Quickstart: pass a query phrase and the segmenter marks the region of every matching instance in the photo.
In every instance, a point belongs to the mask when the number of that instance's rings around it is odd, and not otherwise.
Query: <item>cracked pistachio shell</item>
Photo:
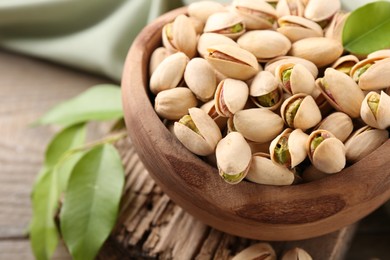
[[[290,51],[290,55],[295,56],[306,59],[313,62],[317,67],[323,67],[332,63],[338,59],[343,53],[343,48],[340,42],[333,39],[321,37],[313,37],[300,40],[293,43]]]
[[[237,13],[241,17],[242,17],[246,25],[247,29],[253,30],[266,29],[270,29],[273,27],[274,23],[277,18],[276,10],[268,3],[263,1],[253,0],[235,0],[232,5],[233,5],[233,12]]]
[[[195,28],[191,20],[187,16],[183,15],[178,15],[173,22],[174,23],[169,23],[164,26],[162,32],[162,37],[163,45],[169,50],[174,52],[179,51],[184,53],[190,58],[194,57],[196,53],[197,37]]]
[[[331,174],[339,172],[345,167],[346,161],[346,155],[345,157],[346,149],[344,144],[331,133],[325,130],[315,130],[310,134],[306,144],[306,148],[308,152],[309,159],[316,168],[324,173]],[[317,137],[322,137],[323,139],[320,143],[315,145]]]
[[[306,251],[301,248],[296,247],[292,249],[291,249],[284,253],[283,258],[282,256],[281,260],[312,260],[312,258]]]
[[[230,78],[241,80],[247,80],[253,77],[259,72],[260,68],[256,58],[252,53],[237,46],[223,44],[221,45],[215,45],[208,48],[208,54],[206,57],[207,61],[217,70],[221,73]]]
[[[226,128],[228,118],[220,116],[216,111],[215,107],[215,103],[214,99],[207,102],[200,107],[203,110],[214,120],[221,130]]]
[[[270,244],[268,243],[257,243],[245,249],[232,258],[232,260],[246,260],[250,259],[255,260],[255,259],[264,260],[276,260],[276,254],[274,250]]]
[[[346,150],[346,154],[347,160],[354,163],[360,160],[375,150],[385,142],[389,139],[389,134],[387,130],[374,129],[368,126],[366,126],[359,129],[352,134],[345,144]]]
[[[225,8],[222,4],[214,1],[200,1],[192,3],[188,6],[188,13],[190,17],[193,17],[198,19],[202,21],[202,22],[206,22],[209,16],[210,16],[215,13],[220,12],[224,12]]]
[[[197,49],[201,57],[206,57],[208,53],[207,49],[215,45],[225,44],[227,45],[238,46],[238,44],[233,40],[221,34],[213,33],[203,33],[199,38],[197,46]]]
[[[266,108],[272,110],[272,111],[278,108],[281,104],[283,100],[283,94],[282,90],[279,86],[279,84],[273,74],[267,71],[260,71],[255,77],[252,82],[250,86],[249,93],[253,102],[256,106]],[[273,104],[266,104],[259,99],[259,97],[267,97],[267,95],[273,95],[275,98],[270,98]]]
[[[362,102],[364,98],[364,94],[363,92],[354,81],[352,78],[345,74],[332,68],[327,68],[323,79],[317,79],[316,83],[327,100],[337,111],[343,112],[347,114],[352,118],[356,118],[360,116],[360,110]]]
[[[172,89],[178,86],[182,80],[185,69],[187,64],[189,60],[185,54],[181,52],[176,53],[171,55],[166,58],[157,66],[150,79],[150,89],[153,94],[157,94],[163,90]]]
[[[153,73],[161,62],[170,55],[169,51],[164,47],[160,47],[156,49],[155,49],[151,55],[150,61],[149,64],[149,75],[152,75]]]
[[[276,68],[275,73],[276,77],[282,86],[285,91],[291,94],[305,93],[306,94],[311,95],[314,90],[315,86],[315,80],[310,71],[306,69],[306,67],[300,64],[287,63],[281,65]],[[291,68],[291,73],[289,78],[284,79],[283,73]]]
[[[350,13],[338,12],[333,16],[333,17],[329,25],[326,29],[325,33],[325,37],[334,39],[342,43],[342,34],[344,27],[346,21]]]
[[[229,79],[222,80],[217,87],[214,98],[215,102],[215,108],[218,114],[225,117],[229,117],[233,115],[244,108],[248,98],[249,92],[248,86],[245,82],[238,80],[231,79],[227,78]]]
[[[321,113],[315,101],[312,96],[304,94],[295,94],[283,102],[281,108],[281,114],[283,119],[288,126],[292,128],[298,129],[298,128],[304,131],[316,125],[320,122],[322,118]]]
[[[247,142],[241,134],[237,132],[232,132],[218,142],[216,149],[216,154],[217,164],[219,171],[220,176],[229,184],[236,184],[240,182],[247,174],[251,161],[251,150]]]
[[[368,59],[377,58],[390,58],[390,49],[382,49],[384,50],[379,50],[372,53],[367,56]]]
[[[289,16],[289,15],[299,17],[303,16],[305,7],[301,0],[280,0],[277,5],[276,8],[276,10],[278,17]]]
[[[267,62],[265,66],[265,70],[275,74],[275,71],[278,66],[285,63],[289,63],[300,64],[306,67],[310,72],[313,76],[315,78],[317,78],[318,74],[318,69],[316,65],[312,62],[302,58],[290,56],[280,56]]]
[[[322,0],[310,0],[307,5],[305,9],[304,15],[306,18],[311,20],[315,22],[321,22],[325,20],[328,20],[333,17],[334,14],[339,11],[341,7],[340,0],[330,0],[326,1]]]
[[[193,94],[190,89],[182,87],[178,87],[176,88],[170,89],[162,91],[157,94],[155,99],[155,103],[154,107],[156,112],[160,117],[171,120],[178,120],[183,116],[187,114],[188,109],[197,106],[197,99]]]
[[[303,132],[302,130],[298,129],[293,130],[289,128],[287,128],[271,142],[269,149],[270,157],[271,155],[271,160],[275,163],[282,165],[288,168],[293,168],[299,164],[304,161],[307,155],[306,146],[305,146],[307,141],[308,135]],[[279,157],[277,155],[277,150],[281,144],[285,148],[288,154],[286,157],[286,162],[281,162]]]
[[[233,129],[239,132],[247,139],[254,142],[263,143],[268,142],[274,139],[283,129],[284,124],[282,118],[268,109],[260,108],[253,108],[239,111],[234,115],[233,120]]]
[[[186,67],[184,75],[184,79],[187,85],[199,100],[205,102],[213,98],[217,84],[216,81],[216,76],[213,68],[205,59],[201,58],[192,58],[188,63]]]
[[[285,185],[291,185],[294,181],[295,177],[293,173],[287,168],[273,162],[270,158],[269,154],[261,153],[255,153],[252,157],[252,162],[246,177],[247,180],[260,184],[269,185],[276,185],[280,186]]]
[[[199,108],[190,108],[188,111],[192,121],[192,124],[197,128],[198,132],[183,124],[179,121],[174,123],[174,134],[185,147],[192,152],[198,155],[204,156],[212,154],[215,150],[217,144],[222,138],[221,132],[219,128],[210,116],[206,112]]]
[[[276,30],[286,36],[292,42],[294,42],[305,38],[316,37],[323,37],[323,31],[321,27],[316,23],[303,17],[289,15],[281,17],[278,21],[279,26],[280,27]]]
[[[375,128],[380,129],[385,129],[390,127],[390,96],[383,91],[379,94],[373,91],[368,93],[362,103],[360,114],[363,121],[368,125]]]
[[[242,18],[236,14],[229,12],[219,12],[211,15],[207,20],[204,29],[204,33],[218,33],[233,39],[236,39],[245,32],[245,25]],[[238,26],[236,31],[235,27]]]
[[[257,59],[257,60],[262,62],[267,61],[276,57],[285,55],[290,50],[291,46],[291,42],[287,37],[280,33],[275,31],[267,30],[255,30],[244,33],[237,41],[238,45],[242,48],[252,53]]]
[[[349,75],[352,68],[355,65],[359,62],[359,60],[356,56],[352,55],[345,55],[347,56],[343,56],[338,59],[332,64],[332,68],[333,68],[346,74]]]
[[[353,130],[353,124],[352,120],[347,114],[340,112],[334,112],[321,121],[317,128],[318,129],[326,130],[330,132],[337,138],[341,141],[343,142],[349,137]]]
[[[374,61],[371,59],[367,59],[356,64],[351,70],[351,74],[354,79],[358,78],[358,82],[359,86],[362,90],[379,90],[390,86],[390,58],[380,59],[374,58],[378,60]],[[366,71],[359,76],[357,76],[359,73],[359,69],[370,63],[372,64]]]

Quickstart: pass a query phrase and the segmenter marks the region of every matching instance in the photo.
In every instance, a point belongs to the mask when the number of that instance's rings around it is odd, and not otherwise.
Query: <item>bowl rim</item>
[[[148,64],[151,53],[161,42],[161,30],[164,24],[173,20],[177,15],[186,13],[187,7],[182,7],[166,13],[144,28],[134,41],[127,55],[122,78],[122,100],[126,125],[134,146],[140,158],[155,181],[173,201],[200,220],[217,229],[231,234],[253,239],[268,240],[296,240],[309,238],[332,232],[357,221],[370,213],[390,198],[390,161],[385,157],[390,151],[390,140],[362,160],[346,168],[342,172],[317,181],[291,186],[269,186],[246,182],[235,185],[226,184],[218,174],[217,170],[186,149],[169,131],[154,111],[148,89]],[[375,170],[375,179],[371,176]]]

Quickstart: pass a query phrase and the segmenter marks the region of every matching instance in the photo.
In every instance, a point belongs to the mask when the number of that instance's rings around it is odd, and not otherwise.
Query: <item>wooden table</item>
[[[57,128],[53,127],[43,127],[33,128],[28,126],[51,107],[60,102],[74,96],[95,84],[111,82],[109,80],[46,62],[6,52],[0,50],[0,233],[0,259],[34,259],[30,248],[26,230],[31,217],[30,198],[31,186],[43,160],[44,148]],[[117,144],[126,167],[127,180],[120,218],[116,229],[107,242],[99,255],[100,259],[168,258],[185,259],[189,258],[206,259],[223,259],[233,255],[256,241],[235,237],[215,230],[194,219],[171,201],[159,188],[149,176],[132,147],[131,141],[127,139]],[[304,247],[317,259],[343,259],[348,249],[357,225],[352,225],[341,230],[321,237],[303,241],[274,243],[275,249],[279,252],[294,246]],[[109,126],[105,124],[93,124],[90,130],[91,136],[97,137],[107,133]],[[54,259],[71,259],[62,243],[55,254]]]

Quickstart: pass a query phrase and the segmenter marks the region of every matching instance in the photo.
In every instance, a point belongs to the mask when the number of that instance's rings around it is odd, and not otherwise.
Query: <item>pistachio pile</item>
[[[358,161],[379,147],[389,138],[390,116],[390,50],[381,50],[364,57],[357,57],[344,51],[341,41],[341,33],[348,14],[340,11],[340,0],[268,0],[235,0],[228,7],[212,1],[197,2],[188,6],[188,15],[180,15],[162,28],[162,46],[153,51],[150,60],[150,91],[155,95],[154,104],[155,110],[180,142],[189,150],[217,167],[223,180],[231,184],[237,184],[245,178],[252,182],[270,185],[288,185],[302,181],[310,181],[339,172],[347,166]]]

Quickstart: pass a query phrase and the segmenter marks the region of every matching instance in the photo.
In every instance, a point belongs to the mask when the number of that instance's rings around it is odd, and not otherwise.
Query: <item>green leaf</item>
[[[92,120],[102,121],[103,120],[118,119],[124,116],[123,115],[121,100],[121,91],[119,86],[107,84],[103,85],[97,85],[87,90],[78,96],[62,103],[58,105],[48,112],[34,124],[57,124],[67,126]]]
[[[343,44],[345,49],[350,52],[356,54],[366,55],[377,50],[388,48],[390,47],[390,2],[386,1],[377,1],[366,5],[353,11],[347,19],[343,31]]]
[[[63,205],[60,216],[61,231],[66,244],[74,259],[86,260],[94,258],[102,245],[110,233],[115,223],[119,207],[120,200],[124,183],[124,171],[120,157],[115,148],[110,144],[106,144],[94,148],[85,154],[78,162],[73,169],[68,185]]]

